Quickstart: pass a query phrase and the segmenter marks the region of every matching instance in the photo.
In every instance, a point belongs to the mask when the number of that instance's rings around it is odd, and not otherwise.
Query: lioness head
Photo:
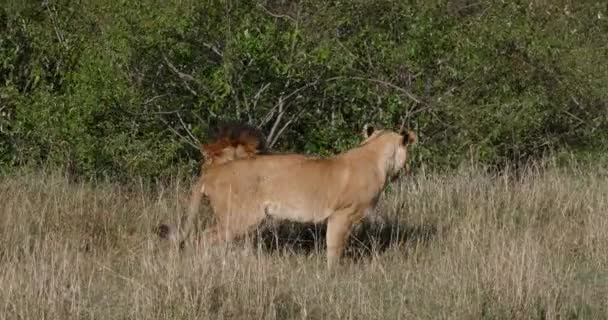
[[[404,169],[407,175],[409,172],[409,167],[407,163],[408,157],[408,147],[416,143],[417,139],[415,133],[409,130],[403,130],[399,133],[389,130],[377,129],[372,125],[366,124],[363,129],[363,141],[361,145],[373,144],[380,148],[379,152],[384,152],[387,156],[387,161],[386,165],[390,176],[395,177],[402,168]]]

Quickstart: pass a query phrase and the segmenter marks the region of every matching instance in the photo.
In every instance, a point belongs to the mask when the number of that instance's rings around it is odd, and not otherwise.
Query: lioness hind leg
[[[251,229],[260,224],[264,217],[265,216],[259,214],[254,216],[250,215],[248,218],[239,220],[237,219],[230,219],[222,221],[204,231],[202,235],[198,237],[197,243],[200,245],[212,245],[225,242],[229,242],[239,237],[246,235]]]
[[[203,231],[201,235],[196,237],[196,244],[199,246],[203,245],[205,246],[210,245],[214,245],[223,242],[232,240],[234,234],[228,229],[217,225],[208,228],[208,229]]]
[[[181,218],[178,227],[173,230],[168,227],[163,227],[159,228],[159,233],[161,237],[169,235],[174,242],[179,244],[179,248],[183,249],[186,241],[195,227],[195,223],[203,197],[204,182],[201,176],[193,187],[188,202],[188,208],[185,214]]]

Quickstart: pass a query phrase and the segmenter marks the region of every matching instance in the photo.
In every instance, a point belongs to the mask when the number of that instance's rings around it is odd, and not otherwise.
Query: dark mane
[[[240,146],[245,150],[248,155],[252,156],[256,154],[268,154],[265,137],[260,129],[248,124],[239,122],[225,122],[219,124],[214,131],[209,134],[209,142],[202,147],[212,155],[219,156],[225,148],[230,147],[236,148]]]
[[[267,150],[265,137],[261,130],[249,124],[240,122],[225,122],[219,124],[214,132],[210,133],[211,140],[218,141],[225,140],[231,145],[235,147],[240,144],[242,145],[249,144],[254,144],[256,150],[259,150],[260,153],[265,153]]]

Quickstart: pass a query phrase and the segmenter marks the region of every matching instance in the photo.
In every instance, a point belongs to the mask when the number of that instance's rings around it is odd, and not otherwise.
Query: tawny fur
[[[381,193],[389,180],[406,167],[408,147],[416,141],[416,137],[411,131],[403,135],[392,131],[367,128],[363,131],[365,140],[358,147],[328,158],[317,158],[299,154],[277,155],[257,155],[253,157],[234,158],[230,161],[205,168],[192,192],[188,213],[182,223],[182,233],[175,240],[182,241],[190,235],[194,218],[203,196],[208,197],[217,224],[206,230],[200,240],[204,244],[231,240],[247,233],[258,225],[267,216],[301,222],[318,222],[327,220],[327,263],[330,268],[338,262],[351,228],[373,210]]]

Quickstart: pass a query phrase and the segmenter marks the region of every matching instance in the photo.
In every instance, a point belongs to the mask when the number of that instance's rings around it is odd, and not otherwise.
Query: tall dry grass
[[[312,233],[297,225],[283,225],[274,233],[263,231],[250,240],[212,248],[207,251],[176,254],[152,232],[159,223],[176,220],[188,187],[177,182],[151,191],[142,186],[123,187],[106,183],[73,183],[59,174],[45,173],[6,175],[0,182],[0,319],[344,319],[601,319],[608,316],[608,173],[602,168],[561,170],[530,170],[493,176],[474,169],[464,169],[449,175],[423,174],[401,181],[384,197],[378,210],[383,219],[371,219],[355,230],[349,252],[338,272],[326,272],[322,226]],[[300,235],[300,241],[282,239]]]

